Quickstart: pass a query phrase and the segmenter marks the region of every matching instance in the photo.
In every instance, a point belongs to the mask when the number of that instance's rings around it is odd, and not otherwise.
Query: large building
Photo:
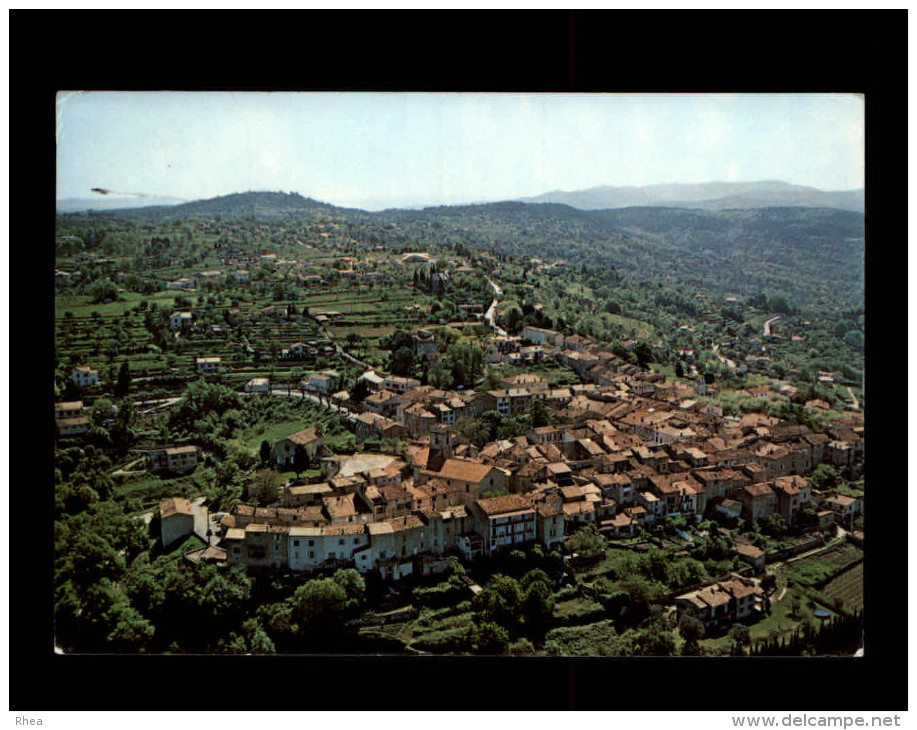
[[[273,448],[272,457],[274,464],[279,467],[288,468],[293,467],[297,447],[302,446],[308,455],[310,462],[315,460],[317,454],[319,455],[324,443],[320,425],[314,428],[305,429],[277,441]]]
[[[176,474],[186,474],[194,471],[198,463],[198,448],[192,445],[154,449],[149,452],[150,470],[155,473],[162,472]]]
[[[469,508],[475,522],[476,532],[483,538],[484,555],[491,555],[502,550],[521,546],[535,541],[537,536],[536,512],[531,500],[520,494],[509,494],[501,496],[476,500],[470,503]]]

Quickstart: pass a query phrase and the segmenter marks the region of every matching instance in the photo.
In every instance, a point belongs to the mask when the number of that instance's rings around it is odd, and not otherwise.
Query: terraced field
[[[821,592],[832,599],[841,601],[844,609],[850,611],[861,609],[863,605],[863,563],[861,562],[834,578],[822,587]]]

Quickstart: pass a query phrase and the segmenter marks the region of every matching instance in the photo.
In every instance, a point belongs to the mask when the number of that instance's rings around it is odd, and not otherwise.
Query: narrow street
[[[484,318],[495,332],[497,335],[505,337],[509,334],[503,329],[497,326],[495,321],[496,315],[496,310],[499,303],[499,297],[502,296],[502,290],[495,282],[485,275],[485,278],[494,290],[495,296],[489,308],[485,314]]]

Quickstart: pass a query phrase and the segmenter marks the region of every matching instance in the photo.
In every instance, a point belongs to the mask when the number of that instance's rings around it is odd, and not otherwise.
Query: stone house
[[[194,533],[194,510],[189,500],[177,496],[163,500],[159,505],[160,517],[160,529],[162,545],[167,547]]]
[[[293,466],[296,449],[299,445],[304,447],[309,457],[310,461],[314,461],[321,452],[324,445],[321,427],[320,425],[313,428],[305,429],[277,441],[272,449],[272,460],[277,467],[289,467]]]
[[[198,462],[198,447],[193,445],[182,446],[151,450],[148,455],[149,456],[150,470],[155,473],[187,474],[192,472],[196,469]]]
[[[775,512],[777,504],[777,497],[773,489],[767,484],[762,482],[745,487],[738,492],[738,499],[742,504],[742,518],[755,523],[767,521]]]
[[[476,532],[483,538],[485,555],[492,555],[501,550],[518,546],[535,541],[537,535],[536,514],[532,501],[522,495],[510,494],[502,496],[471,501],[468,506],[469,513],[473,516]]]

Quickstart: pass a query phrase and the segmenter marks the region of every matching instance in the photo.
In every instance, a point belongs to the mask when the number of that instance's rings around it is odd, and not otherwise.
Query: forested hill
[[[564,260],[572,264],[612,269],[643,279],[667,282],[696,291],[727,292],[752,297],[763,292],[783,295],[792,306],[819,305],[830,309],[861,306],[864,293],[864,214],[832,208],[785,207],[714,211],[657,207],[582,210],[557,203],[529,204],[511,201],[477,205],[433,207],[420,210],[395,209],[379,212],[340,208],[295,194],[248,192],[178,205],[97,213],[104,216],[157,221],[199,217],[252,218],[283,223],[325,215],[346,224],[355,240],[394,246],[407,245],[427,247],[445,244],[501,254]]]
[[[295,193],[271,192],[245,192],[185,203],[178,205],[155,206],[107,211],[107,213],[124,218],[143,219],[157,221],[182,219],[192,217],[238,217],[249,215],[269,219],[292,219],[317,213],[344,214],[357,211],[336,207]]]
[[[393,222],[433,233],[434,240],[460,240],[466,245],[504,254],[521,254],[631,272],[637,277],[662,279],[694,289],[709,289],[751,296],[764,291],[784,293],[790,302],[803,306],[811,304],[855,306],[863,299],[865,235],[864,214],[839,209],[790,207],[719,211],[650,207],[587,211],[559,204],[527,204],[508,202],[485,205],[430,208],[419,211],[388,211],[382,214]]]

